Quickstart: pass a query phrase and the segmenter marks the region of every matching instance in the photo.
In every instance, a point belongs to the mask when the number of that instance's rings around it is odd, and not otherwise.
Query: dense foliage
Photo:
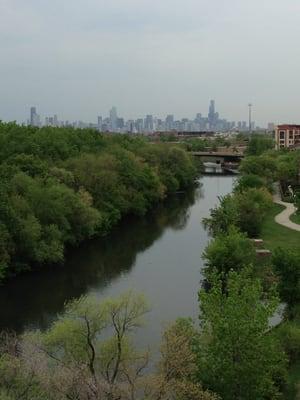
[[[241,271],[244,267],[254,263],[256,258],[255,249],[253,243],[245,235],[232,226],[227,233],[221,233],[212,241],[207,246],[203,255],[208,267],[208,273],[215,268],[219,274],[227,274],[231,271]]]
[[[219,298],[213,289],[200,298],[205,308],[205,298],[210,299],[210,295],[215,296],[214,307],[209,308],[211,324],[206,325],[210,342],[214,325],[219,335],[213,346],[210,365],[216,365],[216,374],[205,365],[204,373],[207,370],[207,379],[202,375],[204,385],[222,395],[224,399],[234,398],[247,399],[249,389],[250,398],[295,398],[299,392],[300,316],[299,300],[300,286],[300,276],[299,249],[296,242],[292,252],[285,247],[284,231],[282,230],[281,247],[274,250],[271,258],[261,259],[257,256],[248,261],[253,265],[252,285],[256,285],[254,280],[261,279],[261,297],[268,297],[273,284],[277,284],[279,297],[285,308],[281,323],[273,329],[267,326],[269,346],[273,340],[274,360],[269,365],[270,376],[265,382],[271,391],[263,395],[255,392],[268,374],[261,371],[262,379],[251,388],[252,378],[265,361],[258,361],[251,366],[251,360],[255,359],[255,344],[250,351],[247,345],[254,339],[255,334],[250,325],[245,329],[247,339],[238,352],[238,362],[234,365],[235,358],[230,358],[236,351],[235,347],[243,339],[245,321],[239,312],[243,309],[243,300],[232,301],[230,312],[226,318],[226,307],[220,297],[221,295],[225,297],[224,301],[228,301],[231,271],[244,273],[249,256],[247,251],[243,249],[247,242],[250,247],[250,241],[243,234],[249,237],[258,237],[264,230],[269,219],[275,216],[271,195],[280,186],[284,201],[294,201],[299,208],[299,176],[300,152],[283,150],[277,151],[271,150],[271,140],[253,137],[250,142],[247,154],[240,165],[240,174],[232,194],[221,198],[218,206],[211,210],[211,216],[203,221],[214,236],[214,240],[207,247],[204,254],[207,263],[206,276],[210,288],[215,286],[211,273],[214,269],[223,274],[217,285],[219,292]],[[284,357],[289,361],[289,377],[287,381],[284,376]],[[261,306],[266,304],[264,299],[262,304],[258,303],[251,309],[258,311]],[[250,362],[246,365],[247,373],[243,372],[243,362],[246,358]],[[277,356],[281,371],[272,369],[275,365]],[[229,319],[231,315],[235,315],[231,326]],[[289,189],[292,188],[296,196],[292,197]],[[241,387],[248,388],[238,395]],[[239,296],[243,295],[244,290],[240,289]],[[240,332],[234,339],[234,331]],[[226,382],[231,382],[229,387],[225,388]],[[245,316],[252,313],[245,311]],[[235,387],[236,393],[230,392]],[[232,226],[239,230],[234,232]],[[272,384],[275,391],[272,395]],[[247,383],[241,384],[245,378]],[[235,367],[237,372],[234,379]],[[215,310],[219,306],[219,313]],[[248,356],[243,359],[249,350]]]
[[[278,288],[280,295],[281,299],[285,302],[290,306],[294,305],[299,304],[300,300],[300,252],[293,252],[283,248],[278,248],[274,253],[272,259],[273,266],[275,271],[280,278]]]
[[[259,178],[269,190],[272,190],[272,183],[277,180],[282,182],[286,186],[289,184],[293,186],[299,184],[299,175],[300,155],[300,151],[287,151],[284,149],[280,151],[272,151],[270,150],[264,153],[257,155],[250,155],[243,159],[240,167],[240,171],[244,177],[251,174],[253,181],[253,176],[256,176],[256,180]]]
[[[185,139],[183,142],[188,150],[191,151],[217,151],[219,146],[220,147],[229,147],[232,145],[233,141],[226,138],[220,137],[215,137],[211,138],[193,138]]]
[[[256,142],[241,166],[241,174],[233,194],[220,198],[220,205],[211,210],[211,217],[204,221],[214,237],[204,252],[207,267],[203,272],[208,285],[199,292],[200,328],[196,327],[191,320],[179,319],[163,333],[160,361],[151,374],[147,370],[150,354],[146,351],[137,350],[132,343],[131,335],[141,324],[148,307],[144,297],[129,292],[116,299],[108,299],[102,302],[95,297],[84,297],[67,303],[64,313],[44,332],[27,333],[20,337],[7,334],[0,335],[0,398],[4,400],[28,399],[115,400],[253,400],[282,399],[286,381],[286,364],[297,362],[300,354],[299,303],[299,253],[278,249],[264,266],[258,261],[253,244],[249,238],[259,234],[264,219],[272,204],[270,189],[275,180],[285,177],[290,182],[297,182],[296,170],[299,154],[263,152]],[[77,243],[87,237],[104,233],[126,213],[143,215],[150,206],[161,199],[168,193],[189,185],[194,176],[194,167],[183,149],[166,145],[150,145],[141,140],[124,136],[106,137],[92,131],[53,130],[60,144],[61,149],[52,148],[44,131],[24,127],[30,139],[24,138],[21,154],[10,154],[9,147],[0,150],[1,155],[5,154],[1,166],[0,240],[1,271],[4,278],[13,264],[15,270],[25,268],[29,259],[38,262],[50,262],[52,256],[57,261],[62,260],[65,245]],[[287,303],[287,311],[281,324],[272,329],[270,322],[281,301]],[[17,129],[19,139],[23,137],[15,125],[2,126],[2,132]],[[87,135],[88,141],[81,140],[81,135]],[[272,279],[266,284],[271,269]],[[59,136],[64,132],[66,142]],[[278,297],[274,283],[278,284]]]
[[[128,292],[115,299],[108,299],[102,302],[95,297],[84,297],[67,304],[64,314],[45,332],[29,332],[21,337],[5,334],[0,335],[0,399],[12,400],[142,400],[218,400],[218,397],[203,388],[196,378],[197,367],[196,356],[192,348],[192,331],[184,321],[179,321],[167,329],[163,336],[160,362],[151,374],[147,370],[150,355],[148,351],[137,350],[132,343],[132,335],[136,329],[140,327],[148,308],[143,296]]]
[[[251,134],[246,152],[247,155],[260,155],[268,150],[274,149],[275,145],[273,138],[271,136],[264,134]]]
[[[211,287],[209,292],[202,290],[200,294],[200,303],[201,337],[198,351],[199,355],[199,377],[206,387],[220,395],[223,400],[258,400],[278,398],[280,382],[284,380],[285,358],[275,335],[269,333],[269,319],[274,313],[278,304],[278,298],[270,293],[267,297],[259,279],[253,278],[251,270],[247,266],[239,273],[232,271],[228,274],[226,292],[224,292],[222,281],[217,274],[210,277]]]
[[[126,214],[143,215],[152,205],[161,200],[169,193],[185,188],[193,182],[196,173],[192,159],[179,147],[151,144],[141,138],[119,135],[103,135],[94,130],[76,130],[69,128],[54,128],[46,127],[41,129],[1,123],[0,131],[0,280],[36,265],[63,262],[66,245],[74,245],[92,236],[105,234]]]
[[[249,237],[256,237],[260,232],[265,215],[272,204],[272,198],[268,191],[264,188],[256,188],[251,187],[241,191],[237,191],[224,197],[220,198],[220,204],[211,210],[210,218],[204,218],[204,223],[214,236],[221,233],[226,233],[233,226],[248,234]]]

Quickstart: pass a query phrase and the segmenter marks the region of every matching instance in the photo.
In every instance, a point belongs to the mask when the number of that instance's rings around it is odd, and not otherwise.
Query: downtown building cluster
[[[210,131],[214,132],[243,131],[250,130],[246,121],[230,121],[221,118],[215,108],[215,101],[211,99],[209,107],[208,114],[205,116],[198,112],[194,119],[184,118],[177,120],[172,114],[168,115],[164,119],[158,118],[150,114],[142,118],[126,120],[118,115],[116,107],[112,107],[107,117],[98,116],[96,123],[88,123],[81,121],[62,121],[58,119],[57,115],[46,117],[43,122],[35,107],[31,107],[30,114],[30,118],[27,123],[33,126],[52,126],[56,127],[65,126],[70,126],[76,128],[93,128],[103,132],[132,133],[175,132],[187,132]],[[255,123],[251,122],[251,130],[255,130]]]

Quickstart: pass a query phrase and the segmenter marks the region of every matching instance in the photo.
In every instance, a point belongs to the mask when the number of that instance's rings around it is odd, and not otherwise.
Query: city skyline
[[[80,117],[81,113],[77,116],[72,113],[73,117],[68,117],[60,110],[56,108],[55,113],[48,110],[44,110],[39,104],[34,106],[27,106],[24,109],[23,116],[20,118],[5,119],[1,114],[1,109],[0,112],[0,121],[7,122],[16,122],[20,124],[27,124],[30,119],[28,116],[28,107],[29,109],[38,107],[40,111],[40,115],[44,117],[40,124],[45,125],[45,119],[47,119],[47,115],[54,117],[60,115],[64,121],[79,121],[88,124],[95,119],[95,114],[93,115],[89,112],[90,117],[84,118]],[[245,102],[242,117],[235,119],[227,116],[226,120],[232,122],[232,121],[236,122],[240,121],[245,122],[249,128],[249,107],[251,104],[251,115],[252,121],[259,129],[267,129],[270,124],[276,125],[289,122],[296,123],[298,119],[294,120],[275,120],[267,120],[262,124],[257,123],[255,104]],[[173,115],[175,119],[193,119],[194,115],[198,115],[199,111],[197,108],[193,116],[193,110],[184,114],[182,112],[180,117],[180,112],[175,114],[171,111],[166,113],[160,112],[154,113],[156,112],[145,111],[144,116],[148,115],[152,115],[159,119],[163,119],[169,115]],[[132,112],[126,114],[121,111],[122,117],[127,120],[135,120],[143,117],[143,115]],[[98,114],[105,115],[105,112],[109,115],[112,108],[117,108],[119,111],[119,107],[113,106],[110,105],[104,113],[100,112],[96,113],[96,119],[98,118]],[[209,100],[214,102],[216,100]],[[300,112],[299,114],[299,119],[300,121]],[[203,115],[205,115],[204,111]],[[209,115],[209,108],[208,113]]]
[[[41,0],[1,0],[0,5],[0,40],[1,52],[0,75],[1,94],[0,99],[0,118],[6,121],[15,120],[22,122],[27,116],[27,110],[32,105],[37,105],[43,113],[60,114],[70,121],[78,117],[83,120],[90,120],[102,110],[106,110],[116,103],[126,119],[149,113],[161,116],[169,114],[181,115],[191,118],[200,110],[206,109],[207,99],[212,98],[218,99],[218,107],[229,120],[247,120],[247,103],[255,104],[255,119],[260,126],[266,126],[269,120],[276,123],[297,122],[300,118],[298,108],[300,97],[297,84],[300,65],[300,55],[295,51],[300,31],[299,19],[300,3],[295,0],[254,0],[250,2],[231,0],[226,1],[188,0],[183,5],[181,0],[119,0],[109,3],[102,0],[55,0],[48,2]],[[283,20],[286,28],[280,29]]]
[[[85,121],[92,120],[96,114],[89,113],[90,116],[85,118],[81,116],[81,114],[76,115],[72,112],[67,115],[57,108],[56,107],[54,111],[46,109],[39,103],[35,103],[35,106],[29,105],[25,105],[23,113],[22,111],[23,116],[9,119],[1,118],[1,109],[0,112],[0,120],[7,122],[11,122],[15,121],[22,124],[28,122],[28,109],[34,108],[38,108],[40,110],[40,114],[46,118],[48,114],[54,116],[60,114],[64,120],[72,120]],[[164,112],[162,111],[155,112],[151,111],[144,111],[144,116],[149,114],[154,115],[158,118],[163,118],[168,115],[174,115],[174,118],[178,117],[179,119],[184,118],[193,118],[193,116],[200,112],[202,114],[208,115],[206,111],[207,104],[204,112],[194,107],[195,111],[190,110],[189,112],[183,113],[177,112],[179,113],[172,112],[172,110]],[[143,113],[140,113],[132,111],[128,113],[122,111],[119,106],[110,105],[104,110],[100,110],[97,114],[105,115],[109,115],[112,108],[117,108],[118,112],[125,118],[129,120],[138,118],[143,116]],[[244,108],[244,113],[240,117],[236,118],[230,118],[230,115],[225,118],[229,121],[248,121],[248,104],[246,101]],[[265,126],[270,122],[267,119]],[[216,102],[215,100],[209,100]],[[82,111],[82,115],[84,114]],[[255,107],[254,110],[255,113]]]
[[[161,118],[152,114],[147,114],[141,118],[141,116],[129,119],[124,118],[118,111],[116,106],[112,106],[107,115],[98,115],[95,123],[95,118],[89,122],[78,119],[74,121],[59,119],[57,114],[50,116],[46,116],[42,117],[37,111],[37,107],[33,106],[30,109],[30,115],[26,125],[39,126],[72,126],[78,128],[82,128],[89,127],[94,128],[100,131],[113,132],[119,132],[146,133],[158,131],[213,131],[226,132],[235,130],[242,131],[260,129],[255,125],[255,121],[249,121],[247,126],[247,120],[231,121],[221,116],[217,109],[215,100],[210,100],[208,108],[208,114],[199,112],[191,119],[184,117],[176,118],[174,114],[169,114]]]

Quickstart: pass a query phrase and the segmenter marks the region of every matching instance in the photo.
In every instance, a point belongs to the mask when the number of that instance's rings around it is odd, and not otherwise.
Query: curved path
[[[290,220],[290,216],[296,212],[297,208],[291,203],[283,202],[280,197],[279,190],[276,190],[276,193],[274,194],[273,199],[274,203],[281,205],[285,207],[285,210],[284,210],[275,217],[275,221],[279,224],[296,231],[300,231],[300,225],[295,223]]]

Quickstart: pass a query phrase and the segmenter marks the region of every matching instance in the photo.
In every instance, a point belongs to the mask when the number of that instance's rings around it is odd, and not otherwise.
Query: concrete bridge
[[[204,162],[214,162],[220,164],[228,163],[232,162],[233,163],[238,163],[244,158],[244,154],[239,152],[221,152],[215,151],[217,152],[209,151],[195,151],[190,153],[194,156],[199,158]]]
[[[219,173],[228,174],[238,174],[239,165],[241,161],[244,156],[244,154],[240,152],[224,151],[215,151],[217,152],[209,151],[200,151],[196,152],[191,152],[192,155],[199,158],[203,164],[206,173],[211,174],[221,174]]]

